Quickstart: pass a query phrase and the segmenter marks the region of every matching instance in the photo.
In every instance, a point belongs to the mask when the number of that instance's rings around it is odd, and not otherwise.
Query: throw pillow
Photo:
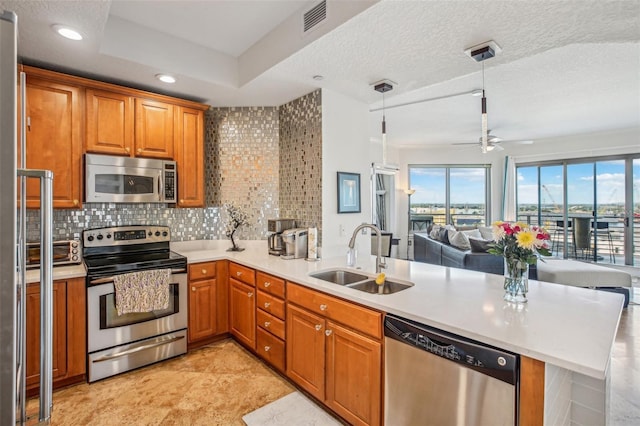
[[[441,241],[440,236],[440,232],[441,226],[439,225],[433,225],[433,226],[430,232],[429,233],[430,238],[434,239],[435,240]]]
[[[474,229],[472,230],[462,231],[467,237],[471,237],[479,239],[482,239],[482,236],[479,230],[478,229]]]
[[[471,246],[470,245],[468,236],[463,232],[458,232],[449,230],[448,233],[448,237],[451,245],[459,249],[464,250],[470,250]]]
[[[493,240],[477,239],[478,238],[469,237],[469,241],[472,253],[486,253],[491,248],[490,245],[494,243]]]
[[[449,238],[449,231],[451,231],[455,232],[456,230],[454,226],[452,225],[447,225],[445,226],[440,228],[439,234],[440,236],[440,241],[441,241],[446,244],[451,244]]]
[[[479,227],[478,230],[479,230],[483,240],[493,240],[493,232],[492,227]]]

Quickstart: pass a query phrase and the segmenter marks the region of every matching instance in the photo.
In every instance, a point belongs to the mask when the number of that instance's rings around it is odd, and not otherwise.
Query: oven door
[[[143,202],[154,203],[161,202],[162,170],[157,168],[143,168],[88,164],[86,171],[86,202],[123,202],[132,203]]]
[[[187,308],[187,275],[185,271],[180,273],[172,273],[171,278],[169,307],[164,310],[155,311],[144,313],[132,313],[118,316],[115,306],[115,293],[113,281],[94,285],[90,283],[87,291],[88,341],[88,353],[129,343],[151,337],[187,328],[188,319]]]

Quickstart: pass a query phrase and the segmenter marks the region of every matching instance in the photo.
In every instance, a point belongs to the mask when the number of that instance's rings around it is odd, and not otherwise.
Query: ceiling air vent
[[[304,33],[310,30],[321,22],[325,20],[327,16],[326,0],[324,0],[318,4],[304,14]]]

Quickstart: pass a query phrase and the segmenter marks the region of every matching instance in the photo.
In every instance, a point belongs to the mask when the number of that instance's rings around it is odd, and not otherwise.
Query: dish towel
[[[117,314],[121,315],[129,313],[144,312],[166,309],[169,304],[169,289],[171,272],[169,268],[128,273],[114,276],[115,298],[115,302]]]

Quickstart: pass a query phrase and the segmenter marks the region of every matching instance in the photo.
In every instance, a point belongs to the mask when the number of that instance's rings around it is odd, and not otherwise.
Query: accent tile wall
[[[279,217],[296,218],[300,227],[322,226],[321,177],[322,173],[321,94],[320,89],[279,107],[246,107],[212,108],[205,113],[205,182],[206,208],[170,208],[165,204],[122,204],[86,203],[81,210],[54,210],[54,239],[65,239],[80,237],[83,229],[136,224],[159,224],[171,227],[173,241],[204,239],[226,239],[223,222],[226,213],[221,206],[225,203],[233,203],[250,214],[251,225],[238,231],[239,239],[264,239],[267,235],[267,219]],[[27,210],[27,239],[31,241],[39,239],[39,210]]]
[[[311,93],[279,107],[280,119],[280,175],[279,196],[281,217],[297,219],[297,226],[302,227],[316,226],[319,230],[319,241],[321,245],[322,227],[322,114],[321,91],[317,90]]]

